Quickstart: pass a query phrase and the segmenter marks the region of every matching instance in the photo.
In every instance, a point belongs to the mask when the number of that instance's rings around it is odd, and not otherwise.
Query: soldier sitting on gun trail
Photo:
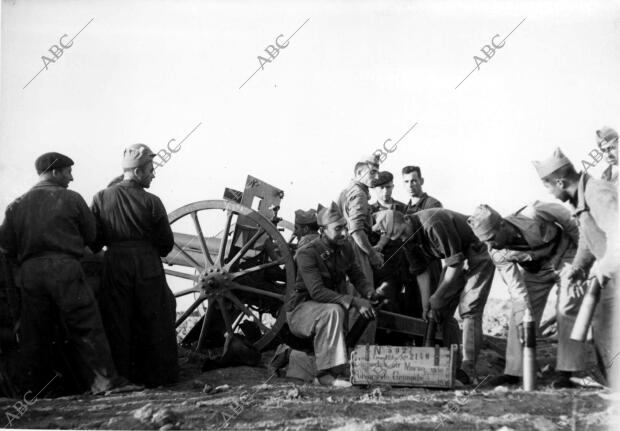
[[[299,249],[313,240],[319,237],[318,229],[319,229],[316,216],[316,210],[312,209],[305,211],[301,209],[295,210],[294,233],[298,240],[297,248]]]
[[[26,388],[35,393],[50,381],[51,347],[53,329],[57,319],[66,330],[68,341],[85,369],[82,376],[94,394],[115,389],[119,391],[139,389],[117,375],[112,359],[94,294],[84,280],[84,274],[79,260],[82,256],[86,245],[90,245],[95,238],[96,232],[95,220],[83,198],[76,192],[67,190],[69,183],[73,180],[71,166],[75,163],[68,157],[58,152],[44,153],[36,160],[35,165],[40,181],[30,190],[8,206],[4,222],[0,229],[0,246],[20,264],[22,305],[20,336],[22,359]]]
[[[597,355],[599,370],[606,379],[619,374],[620,362],[616,359],[618,346],[613,337],[616,290],[620,258],[618,227],[618,194],[616,186],[593,178],[585,172],[577,173],[573,165],[557,147],[553,155],[546,160],[533,162],[545,188],[557,198],[564,202],[569,202],[575,209],[574,215],[578,221],[580,234],[577,252],[572,264],[561,271],[561,283],[569,284],[567,289],[572,289],[575,295],[583,294],[582,287],[594,262],[597,263],[595,276],[602,288],[599,302],[596,307],[592,323],[593,341]]]
[[[373,229],[393,239],[401,239],[404,243],[404,248],[411,267],[417,277],[418,284],[430,290],[429,262],[441,259],[446,261],[437,290],[431,296],[429,302],[430,309],[424,315],[435,320],[443,327],[443,339],[445,345],[460,344],[458,324],[453,316],[458,305],[460,315],[463,319],[463,333],[462,337],[463,351],[462,370],[457,371],[457,379],[466,384],[470,382],[469,377],[476,380],[476,362],[483,342],[482,323],[482,315],[492,283],[495,268],[485,246],[476,237],[468,224],[466,216],[450,210],[438,208],[423,210],[415,214],[403,215],[397,211],[389,210],[379,212],[376,216],[376,223]]]
[[[571,262],[574,257],[579,237],[578,226],[571,216],[570,211],[560,204],[537,201],[504,218],[496,211],[487,205],[478,206],[469,220],[474,232],[479,239],[487,244],[491,256],[503,280],[508,287],[512,301],[509,331],[507,340],[505,374],[489,381],[489,385],[518,384],[523,372],[523,349],[520,341],[524,315],[526,308],[539,326],[549,293],[558,280],[557,273],[563,265]],[[561,289],[558,293],[557,305],[558,345],[556,370],[560,376],[552,383],[553,387],[560,388],[573,386],[570,380],[571,372],[584,371],[586,364],[585,344],[569,339],[581,299],[573,297],[567,289]]]
[[[125,149],[122,163],[124,180],[99,192],[93,198],[92,210],[98,225],[98,235],[92,249],[96,252],[106,245],[101,291],[99,299],[103,320],[115,363],[119,373],[133,381],[151,387],[172,383],[177,380],[178,372],[176,334],[174,325],[176,301],[167,283],[160,256],[165,256],[172,250],[174,240],[164,205],[158,197],[143,190],[149,187],[154,176],[153,161],[154,154],[145,144],[136,144]]]
[[[314,350],[318,374],[317,379],[320,384],[337,387],[348,387],[351,383],[337,378],[348,357],[345,341],[345,330],[351,309],[367,319],[375,319],[376,313],[367,299],[375,299],[375,290],[370,279],[366,278],[355,258],[351,243],[347,241],[346,232],[347,223],[336,203],[332,202],[329,207],[320,209],[317,216],[318,223],[321,227],[321,236],[296,252],[297,274],[295,291],[289,297],[286,305],[288,326],[295,336],[307,338],[314,336]],[[346,279],[347,275],[363,298],[357,297],[347,294]]]

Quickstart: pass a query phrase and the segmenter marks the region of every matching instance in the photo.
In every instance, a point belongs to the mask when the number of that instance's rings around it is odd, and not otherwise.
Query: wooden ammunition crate
[[[351,354],[351,381],[354,385],[387,384],[394,386],[404,386],[438,388],[453,388],[455,379],[458,345],[453,344],[450,348],[430,347],[396,346],[358,345]]]

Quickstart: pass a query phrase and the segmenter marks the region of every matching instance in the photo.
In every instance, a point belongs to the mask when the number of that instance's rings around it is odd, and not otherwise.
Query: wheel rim
[[[294,284],[294,263],[286,241],[271,221],[255,211],[235,202],[220,200],[207,200],[186,205],[170,213],[169,221],[175,234],[175,243],[172,252],[163,259],[168,280],[181,280],[187,285],[173,293],[177,299],[189,295],[194,295],[193,300],[176,322],[178,328],[202,305],[213,316],[203,315],[200,327],[192,328],[193,334],[199,333],[195,347],[196,351],[203,346],[214,322],[229,335],[238,332],[246,320],[252,323],[260,332],[255,333],[253,344],[258,350],[263,350],[274,340],[285,321],[285,315],[281,310],[287,289],[291,289]],[[224,218],[223,228],[219,237],[211,237],[205,231],[204,214],[219,212],[219,219]],[[191,235],[174,230],[182,221],[187,229],[194,229]]]

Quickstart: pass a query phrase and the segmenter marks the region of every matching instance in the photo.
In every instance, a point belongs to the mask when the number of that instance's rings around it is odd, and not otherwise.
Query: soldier
[[[374,249],[391,259],[385,261],[381,267],[375,269],[374,274],[374,286],[380,286],[379,291],[380,295],[388,299],[387,304],[383,307],[388,311],[401,312],[401,291],[404,283],[403,270],[405,259],[404,255],[400,249],[402,243],[399,241],[393,241],[389,237],[385,236],[377,240],[371,239],[371,243]],[[406,208],[405,204],[392,198],[392,192],[394,187],[393,176],[390,172],[384,171],[379,173],[377,179],[373,180],[370,185],[376,198],[376,202],[370,205],[372,215],[383,210],[392,209],[404,213]]]
[[[558,199],[564,202],[569,202],[575,209],[574,215],[578,221],[580,231],[578,247],[572,264],[563,270],[561,276],[563,282],[568,282],[568,288],[580,293],[580,284],[586,280],[595,260],[597,264],[595,276],[602,287],[600,298],[596,308],[592,323],[592,333],[600,371],[606,378],[618,372],[619,365],[616,359],[618,346],[613,343],[613,323],[615,307],[616,288],[620,255],[618,244],[618,200],[616,187],[610,183],[594,179],[584,172],[578,173],[568,158],[557,148],[551,157],[543,161],[533,163],[546,189]]]
[[[49,382],[51,375],[50,364],[53,329],[58,322],[64,328],[69,343],[86,369],[83,377],[93,393],[100,393],[128,383],[117,376],[93,292],[84,281],[84,275],[80,263],[85,247],[95,239],[96,231],[95,221],[84,200],[78,193],[67,189],[72,177],[73,160],[63,154],[53,152],[43,154],[36,160],[35,165],[40,180],[33,188],[10,204],[6,211],[4,223],[0,228],[0,246],[19,263],[22,282],[21,349],[26,376],[24,380],[29,390],[36,392]]]
[[[601,179],[602,179],[616,185],[618,184],[618,133],[613,129],[608,127],[604,127],[596,132],[597,138],[597,143],[601,151],[604,155],[605,160],[609,165],[603,172]]]
[[[372,248],[369,238],[371,233],[372,219],[369,202],[369,187],[372,181],[378,177],[379,156],[371,156],[356,162],[354,169],[355,179],[339,194],[338,204],[347,221],[348,231],[356,258],[367,280],[373,280],[372,267],[380,267],[383,263],[383,255]]]
[[[318,374],[317,379],[320,384],[337,387],[347,387],[351,384],[337,378],[340,368],[347,363],[347,348],[345,344],[345,329],[347,325],[349,309],[354,308],[363,318],[374,319],[376,315],[369,301],[363,298],[375,299],[375,292],[371,280],[366,278],[355,258],[352,245],[346,238],[346,221],[336,203],[332,202],[330,207],[322,208],[317,215],[318,223],[322,228],[321,236],[297,251],[297,274],[295,290],[286,303],[288,326],[295,336],[308,338],[314,336],[314,350]],[[348,276],[362,297],[357,297],[347,294],[346,277]]]
[[[486,205],[479,206],[470,218],[470,224],[477,237],[487,244],[491,256],[503,280],[508,287],[512,301],[509,331],[507,341],[505,374],[490,381],[489,385],[518,384],[523,372],[523,352],[519,334],[525,310],[533,317],[538,328],[547,300],[548,294],[557,281],[557,273],[563,265],[573,261],[579,238],[578,226],[567,209],[560,204],[537,201],[504,218],[492,208]],[[560,375],[551,385],[557,388],[571,387],[570,374],[585,369],[586,352],[585,344],[569,339],[581,299],[573,297],[568,290],[559,290],[557,303],[558,345],[556,370]]]
[[[439,282],[442,270],[442,265],[440,260],[434,260],[429,265],[430,285],[430,290],[425,292],[424,288],[418,285],[414,277],[408,272],[405,273],[404,278],[406,286],[404,301],[404,308],[409,311],[412,316],[417,317],[424,317],[423,310],[427,309],[428,303],[430,296],[435,290]],[[422,176],[420,167],[416,166],[405,166],[402,170],[402,177],[405,188],[411,197],[406,207],[405,213],[414,214],[422,210],[434,208],[442,208],[441,202],[423,191],[424,178]],[[386,255],[385,260],[390,259],[390,255]]]
[[[416,166],[405,166],[402,170],[402,176],[405,187],[411,197],[407,205],[407,212],[415,213],[421,210],[433,208],[441,208],[442,206],[441,202],[424,192],[422,188],[425,179],[422,176],[420,167]]]
[[[167,284],[160,256],[165,256],[171,251],[174,241],[165,208],[158,197],[143,190],[149,187],[154,176],[153,161],[154,154],[145,144],[135,144],[125,150],[122,165],[124,172],[124,180],[99,192],[94,196],[92,208],[98,227],[98,236],[93,248],[95,252],[106,246],[100,301],[103,319],[110,343],[113,357],[119,373],[133,381],[151,387],[172,383],[177,379],[178,370],[175,326],[175,300]]]
[[[317,223],[316,214],[316,210],[312,209],[305,211],[301,209],[295,210],[295,217],[294,226],[295,230],[294,233],[298,240],[297,248],[299,249],[313,240],[319,237],[318,231],[319,227]]]
[[[377,213],[374,230],[379,231],[393,239],[402,239],[407,258],[421,288],[430,290],[430,278],[428,264],[434,260],[444,259],[445,265],[437,290],[430,296],[429,303],[430,316],[443,326],[443,336],[445,345],[459,344],[458,325],[453,316],[457,306],[463,321],[463,333],[462,337],[463,351],[462,370],[457,377],[464,383],[469,383],[467,376],[463,375],[462,371],[475,380],[477,357],[482,346],[482,314],[491,286],[495,268],[485,246],[476,237],[468,224],[466,216],[450,210],[438,208],[419,211],[418,213],[403,215],[397,211],[388,210]]]

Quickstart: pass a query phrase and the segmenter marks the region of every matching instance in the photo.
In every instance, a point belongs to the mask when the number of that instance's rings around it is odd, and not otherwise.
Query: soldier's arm
[[[352,261],[351,267],[347,274],[357,291],[365,298],[369,298],[369,294],[370,295],[376,291],[373,284],[373,280],[368,280],[365,275],[354,256],[352,249],[350,257]]]
[[[12,258],[16,258],[17,250],[17,240],[14,223],[13,222],[13,203],[6,208],[5,214],[5,218],[3,222],[0,226],[0,246],[7,255]]]
[[[88,245],[92,252],[95,253],[99,252],[105,244],[104,233],[101,221],[100,212],[100,206],[99,193],[93,197],[93,201],[90,209],[92,214],[94,218],[95,226],[95,239]]]
[[[167,214],[164,205],[158,197],[154,196],[153,205],[153,220],[155,228],[153,241],[158,251],[160,256],[167,256],[173,248],[174,242],[174,237],[169,223]]]
[[[312,300],[323,303],[334,303],[342,305],[347,310],[351,305],[353,296],[340,294],[326,287],[323,282],[319,269],[317,261],[320,258],[314,250],[309,246],[299,250],[296,257],[297,261],[297,269]]]
[[[592,196],[588,196],[588,202],[591,214],[599,228],[606,234],[606,247],[605,254],[598,264],[600,274],[606,277],[612,278],[616,276],[619,270],[618,266],[620,262],[620,245],[617,243],[620,241],[618,229],[618,204],[617,191],[610,186],[596,189]]]
[[[365,231],[366,225],[370,211],[367,197],[357,190],[352,189],[347,196],[348,202],[348,227],[349,233],[353,238],[356,243],[362,250],[365,254],[369,255],[373,253],[373,250]]]
[[[588,274],[590,269],[595,261],[595,257],[590,250],[582,234],[579,239],[576,254],[573,260],[572,265],[575,270],[582,270],[584,275]]]
[[[517,263],[508,261],[502,253],[503,250],[496,251],[491,251],[491,256],[502,279],[507,286],[512,303],[512,308],[517,314],[517,323],[521,320],[524,312],[527,307],[532,312],[530,300],[526,285],[521,271]]]
[[[523,212],[524,215],[528,216],[532,213],[530,218],[534,218],[537,216],[546,221],[559,225],[567,235],[571,238],[575,245],[578,244],[579,238],[579,229],[575,220],[568,209],[561,204],[553,203],[542,203],[536,202],[533,206],[526,208]]]

